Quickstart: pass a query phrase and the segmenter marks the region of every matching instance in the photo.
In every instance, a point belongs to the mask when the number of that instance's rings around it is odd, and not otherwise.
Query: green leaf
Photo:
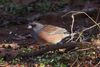
[[[62,63],[60,66],[61,67],[66,67],[66,65]]]
[[[41,63],[40,62],[40,67],[45,67],[45,64]]]

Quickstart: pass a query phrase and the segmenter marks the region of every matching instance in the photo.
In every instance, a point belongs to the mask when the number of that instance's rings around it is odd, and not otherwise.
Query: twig
[[[100,25],[89,16],[86,12],[75,11],[71,11],[67,13],[62,16],[62,18],[71,13],[74,13],[71,15],[72,19],[71,30],[71,34],[75,33],[73,32],[74,20],[74,16],[80,14],[85,14],[89,19],[95,23],[95,25],[99,27],[100,29]],[[92,28],[92,26],[90,27],[85,29],[81,32],[80,33],[78,37],[75,41],[76,41],[80,38],[84,31],[88,30]],[[71,36],[71,37],[67,42],[71,41],[74,37],[74,35]],[[94,25],[93,27],[95,27]]]
[[[84,32],[97,26],[98,25],[94,25],[81,31],[78,37],[75,41],[76,41],[80,38],[83,33]],[[100,25],[100,23],[97,24]]]
[[[78,62],[79,64],[75,67],[81,67],[79,66],[83,63],[81,62],[82,63]]]
[[[70,67],[73,67],[74,65],[78,60],[78,55],[76,53],[77,57],[75,61],[74,61]]]
[[[78,51],[86,51],[92,49],[93,47],[89,48],[81,49],[76,50]]]
[[[59,49],[66,48],[68,50],[74,49],[75,47],[79,45],[80,44],[73,42],[69,42],[71,43],[66,43],[62,45],[61,44],[53,45],[46,46],[46,47],[37,51],[35,51],[25,54],[23,54],[19,55],[25,57],[26,56],[30,57],[31,56],[35,57],[43,54],[49,51],[53,51]]]
[[[94,25],[97,25],[100,29],[100,25],[90,17],[87,13],[83,12],[77,12],[73,14],[72,15],[72,20],[73,18],[71,29],[72,33],[73,31],[74,18],[74,15],[80,14],[84,14],[96,24]],[[91,29],[92,25],[91,27],[85,29],[81,32],[79,36],[76,40],[76,41],[80,38],[84,31]]]
[[[78,11],[75,13],[71,15],[83,14],[84,14],[92,21],[100,28],[100,24],[99,26],[98,23],[94,20],[85,12],[81,12],[79,11],[78,13]]]
[[[61,16],[62,18],[71,13],[75,13],[79,11],[71,11]]]
[[[96,22],[98,22],[99,17],[100,13],[100,9],[99,8],[98,13],[96,18]]]

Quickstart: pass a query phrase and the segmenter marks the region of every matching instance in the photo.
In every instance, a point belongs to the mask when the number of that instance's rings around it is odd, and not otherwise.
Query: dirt
[[[24,25],[14,25],[12,26],[0,27],[0,41],[1,45],[3,43],[12,43],[25,44],[32,43],[33,41],[31,36],[27,36],[30,35],[31,35],[31,29],[30,31],[27,27],[27,24],[22,24]]]

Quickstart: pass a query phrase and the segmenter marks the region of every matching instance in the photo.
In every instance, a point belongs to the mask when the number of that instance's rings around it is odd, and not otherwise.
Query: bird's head
[[[31,22],[33,23],[29,23],[28,28],[28,29],[32,29],[36,32],[39,32],[44,26],[44,25],[36,21]]]

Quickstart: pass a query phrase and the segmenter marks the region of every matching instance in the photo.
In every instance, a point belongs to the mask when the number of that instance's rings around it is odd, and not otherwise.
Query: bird
[[[33,23],[29,23],[28,28],[31,29],[32,27],[33,32],[33,36],[38,42],[39,40],[39,38],[46,42],[46,43],[51,44],[56,44],[61,43],[62,40],[67,37],[71,36],[71,34],[64,28],[53,25],[48,24],[50,25],[47,24],[43,24],[36,21],[31,22]]]

